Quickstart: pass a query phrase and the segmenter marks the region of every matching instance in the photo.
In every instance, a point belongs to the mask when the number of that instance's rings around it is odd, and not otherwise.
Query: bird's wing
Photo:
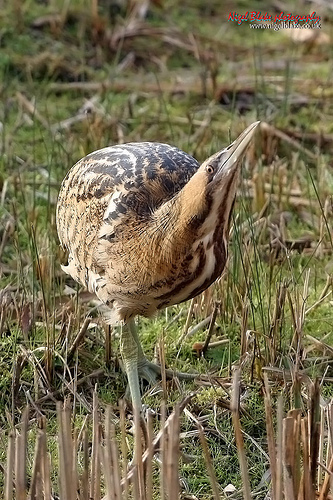
[[[61,243],[69,252],[68,266],[64,270],[75,279],[86,285],[90,289],[95,287],[91,283],[96,283],[103,273],[105,257],[97,251],[99,242],[112,244],[115,230],[128,221],[135,226],[136,218],[148,217],[157,208],[176,194],[188,181],[200,165],[194,158],[177,148],[159,143],[130,143],[125,145],[113,146],[93,152],[81,160],[69,171],[62,184],[57,205],[57,227]]]

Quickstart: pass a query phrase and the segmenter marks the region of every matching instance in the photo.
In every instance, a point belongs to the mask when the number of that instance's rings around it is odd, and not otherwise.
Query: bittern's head
[[[216,192],[226,188],[229,185],[228,180],[234,179],[239,171],[241,161],[253,137],[256,127],[261,122],[257,121],[252,124],[232,143],[224,149],[214,154],[203,163],[199,169],[206,173],[207,187],[208,191],[212,192]]]
[[[202,192],[193,203],[201,203],[203,220],[203,232],[207,234],[221,224],[227,228],[227,224],[223,224],[229,221],[230,216],[235,199],[237,184],[243,156],[254,135],[256,128],[260,121],[252,123],[233,143],[224,149],[214,154],[205,161],[200,167],[198,171],[193,177],[193,188],[196,184],[196,193]],[[200,205],[196,209],[191,212],[200,214]]]

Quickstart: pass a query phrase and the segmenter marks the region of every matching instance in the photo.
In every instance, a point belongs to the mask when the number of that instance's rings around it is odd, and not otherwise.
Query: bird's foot
[[[152,385],[156,384],[157,380],[157,376],[161,376],[162,369],[161,365],[159,365],[150,361],[144,358],[139,361],[138,366],[138,373],[140,378],[142,378]],[[192,380],[196,378],[199,374],[193,374],[185,373],[177,371],[170,369],[165,369],[166,377],[170,379],[176,377],[182,380]]]
[[[140,379],[143,379],[153,386],[157,383],[157,377],[161,372],[160,367],[156,364],[149,361],[145,358],[142,358],[138,363],[138,374]]]

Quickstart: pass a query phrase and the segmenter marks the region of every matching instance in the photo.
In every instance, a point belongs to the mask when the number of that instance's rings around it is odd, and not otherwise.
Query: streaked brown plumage
[[[204,290],[220,276],[226,263],[229,220],[235,197],[240,161],[252,137],[258,122],[249,127],[234,143],[209,158],[200,166],[196,160],[179,149],[165,144],[153,143],[132,143],[105,148],[90,154],[78,162],[68,173],[61,186],[57,208],[57,227],[61,243],[69,252],[68,265],[63,270],[96,294],[108,308],[107,321],[111,323],[120,322],[129,326],[123,331],[121,347],[133,401],[136,406],[141,407],[137,372],[139,368],[147,378],[151,378],[152,365],[144,357],[139,341],[135,332],[133,319],[136,315],[151,316],[158,310],[194,297]]]

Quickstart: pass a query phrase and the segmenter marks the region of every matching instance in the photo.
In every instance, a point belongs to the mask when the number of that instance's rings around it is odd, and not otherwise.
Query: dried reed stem
[[[92,449],[91,463],[90,496],[96,500],[100,500],[100,467],[99,446],[100,438],[99,425],[98,406],[97,395],[96,390],[94,390],[93,397],[93,426]]]
[[[215,500],[219,500],[220,498],[220,494],[218,485],[215,474],[214,469],[209,451],[206,439],[203,430],[202,426],[199,424],[198,426],[199,436],[202,448],[205,461],[213,492],[214,498]]]
[[[4,489],[5,495],[5,500],[12,500],[13,496],[13,474],[15,459],[15,436],[14,431],[11,431],[8,436],[7,455],[7,459],[5,477],[5,485]]]
[[[85,335],[91,321],[91,317],[86,317],[81,327],[81,328],[72,344],[68,352],[67,360],[69,363],[72,359],[78,347],[82,341]]]
[[[241,471],[242,481],[242,488],[245,500],[249,500],[252,498],[249,479],[248,472],[247,463],[245,454],[243,437],[240,422],[239,416],[240,376],[240,371],[238,367],[234,370],[233,379],[233,385],[231,407],[233,424],[235,433],[235,436],[238,454]]]
[[[264,384],[265,396],[264,398],[266,417],[267,441],[268,445],[268,450],[270,459],[270,463],[272,483],[272,500],[276,500],[277,494],[277,460],[275,444],[273,425],[272,408],[271,398],[268,379],[267,373],[264,373]]]

